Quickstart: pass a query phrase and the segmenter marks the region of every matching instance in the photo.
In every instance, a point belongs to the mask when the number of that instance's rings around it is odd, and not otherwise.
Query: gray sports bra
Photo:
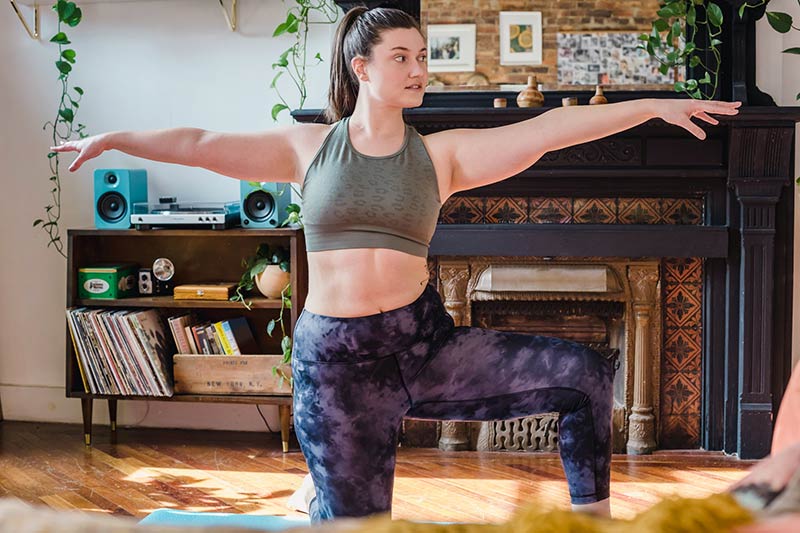
[[[398,152],[387,156],[371,156],[359,153],[351,144],[348,128],[349,116],[334,123],[309,167],[301,189],[302,195],[304,231],[308,251],[357,248],[390,248],[427,258],[428,247],[436,226],[441,206],[440,194],[433,164],[421,137],[414,127],[406,124],[404,143]]]

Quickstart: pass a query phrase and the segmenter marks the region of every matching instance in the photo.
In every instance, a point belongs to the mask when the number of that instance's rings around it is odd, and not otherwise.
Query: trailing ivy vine
[[[688,67],[692,68],[701,67],[705,73],[701,79],[692,78],[675,82],[674,86],[675,92],[683,92],[696,99],[706,98],[713,99],[717,93],[721,56],[718,46],[723,43],[717,37],[722,33],[723,15],[722,9],[716,3],[703,0],[666,0],[657,12],[658,18],[652,22],[650,34],[640,34],[639,39],[644,42],[638,46],[660,63],[659,71],[665,75],[672,69]],[[708,48],[697,46],[694,38],[702,32],[706,32]],[[710,85],[710,95],[701,90],[701,85]],[[709,51],[713,60],[706,64],[703,59]]]
[[[74,86],[70,95],[69,77],[76,60],[76,53],[74,49],[65,47],[71,43],[62,29],[63,25],[74,27],[80,23],[82,15],[81,10],[74,2],[59,0],[51,7],[58,15],[57,32],[49,41],[58,44],[58,58],[55,65],[59,73],[58,78],[61,84],[61,92],[56,118],[45,123],[43,130],[50,128],[52,136],[52,146],[56,146],[62,141],[69,140],[74,133],[83,138],[87,136],[84,132],[85,125],[76,123],[75,119],[79,104],[84,92],[82,88]],[[45,207],[46,219],[36,219],[33,223],[33,227],[40,226],[49,236],[48,247],[53,246],[59,254],[66,258],[63,242],[60,237],[58,224],[61,217],[61,182],[59,170],[59,155],[55,152],[49,152],[47,156],[49,160],[52,202]]]
[[[271,111],[272,118],[275,122],[280,112],[290,109],[290,105],[280,92],[276,83],[284,73],[288,74],[299,93],[299,104],[298,109],[302,109],[307,95],[306,80],[307,52],[307,41],[310,24],[332,24],[338,20],[338,6],[331,0],[293,0],[298,5],[288,8],[286,20],[278,25],[274,30],[273,38],[288,33],[295,34],[296,39],[293,45],[283,52],[276,62],[272,64],[272,70],[278,70],[269,87],[275,90],[281,102],[274,105]],[[310,21],[310,15],[315,12],[319,13],[325,19],[321,22]],[[314,57],[316,66],[324,60],[318,51]]]

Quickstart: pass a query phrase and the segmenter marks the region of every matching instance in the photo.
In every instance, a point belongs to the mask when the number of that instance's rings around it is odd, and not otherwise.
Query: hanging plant
[[[272,69],[278,71],[273,78],[269,88],[274,89],[280,101],[272,107],[271,114],[273,120],[277,121],[278,116],[282,111],[290,109],[290,105],[280,92],[277,85],[278,81],[284,73],[288,74],[299,93],[299,102],[298,109],[302,109],[307,95],[306,80],[307,52],[307,41],[310,24],[332,24],[338,20],[338,6],[331,0],[294,0],[297,5],[290,7],[287,11],[286,20],[278,25],[274,30],[273,37],[290,33],[295,34],[295,43],[281,54],[277,61],[272,64]],[[323,22],[310,21],[310,16],[316,12],[322,16]],[[324,60],[318,51],[314,57],[316,66]]]
[[[58,15],[57,32],[49,41],[58,44],[58,58],[55,65],[59,73],[58,79],[61,84],[61,93],[56,118],[45,123],[43,130],[50,128],[52,136],[51,146],[55,147],[62,141],[68,141],[75,133],[82,139],[88,135],[84,133],[85,125],[74,122],[84,92],[82,88],[74,86],[70,95],[69,77],[77,58],[74,48],[64,48],[71,43],[62,29],[63,25],[75,28],[81,21],[81,9],[73,2],[60,0],[51,7]],[[59,155],[52,151],[47,154],[49,161],[52,202],[45,207],[46,219],[36,219],[33,223],[33,227],[40,226],[49,236],[48,247],[53,246],[59,254],[66,258],[63,242],[59,234],[59,223],[61,215],[61,182],[59,170]]]
[[[650,34],[640,34],[639,40],[643,41],[638,48],[643,49],[660,63],[659,71],[666,75],[670,70],[689,67],[694,69],[700,67],[705,72],[701,79],[691,78],[674,83],[675,92],[683,92],[696,99],[714,99],[717,92],[721,59],[719,47],[722,43],[717,37],[722,33],[723,15],[722,9],[716,3],[703,0],[667,0],[657,12],[658,18],[652,22]],[[708,48],[697,46],[694,38],[705,31]],[[709,85],[711,89],[710,94],[701,90],[701,85]],[[708,65],[703,61],[703,57],[709,57],[708,52],[713,59]]]

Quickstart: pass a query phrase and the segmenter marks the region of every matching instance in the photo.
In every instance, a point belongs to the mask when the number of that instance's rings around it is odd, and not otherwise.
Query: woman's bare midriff
[[[307,253],[309,266],[309,288],[304,308],[315,314],[337,317],[360,317],[384,312],[402,307],[413,302],[422,294],[429,279],[426,259],[395,250],[382,248],[359,248],[355,249],[328,250]]]

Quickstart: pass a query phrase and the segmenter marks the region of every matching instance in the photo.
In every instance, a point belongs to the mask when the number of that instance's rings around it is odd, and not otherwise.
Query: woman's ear
[[[361,81],[369,81],[368,75],[366,71],[367,60],[361,56],[355,56],[351,61],[351,66],[357,78]]]

